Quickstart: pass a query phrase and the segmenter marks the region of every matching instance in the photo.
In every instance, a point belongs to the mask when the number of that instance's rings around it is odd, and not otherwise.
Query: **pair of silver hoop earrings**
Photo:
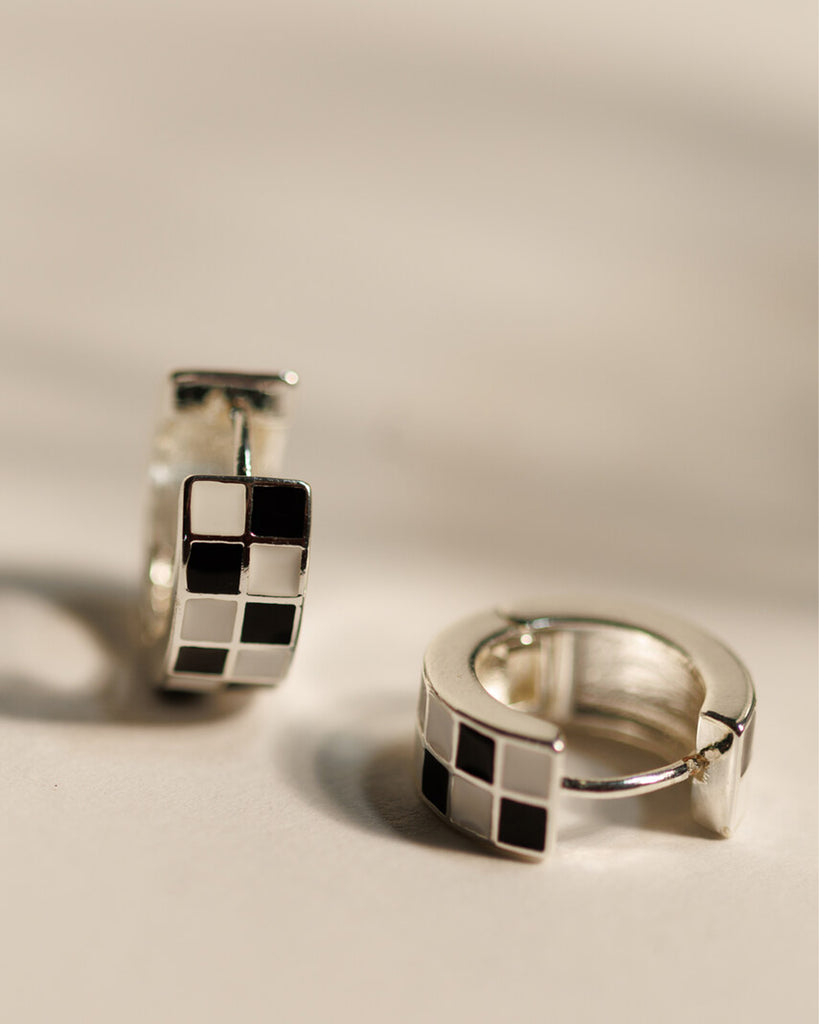
[[[537,860],[555,846],[560,802],[564,795],[615,798],[650,792],[691,779],[692,817],[711,832],[730,836],[742,815],[756,713],[755,691],[748,670],[726,646],[699,628],[653,609],[562,597],[476,615],[452,626],[433,639],[424,656],[416,734],[416,776],[421,799],[451,826],[499,850]],[[142,616],[147,672],[159,688],[205,693],[232,686],[275,685],[285,677],[298,640],[309,560],[312,492],[304,481],[280,478],[290,395],[299,378],[293,373],[262,375],[201,371],[172,373],[155,440],[150,469],[150,530]],[[622,740],[674,759],[651,772],[598,780],[573,778],[566,771],[566,726]]]

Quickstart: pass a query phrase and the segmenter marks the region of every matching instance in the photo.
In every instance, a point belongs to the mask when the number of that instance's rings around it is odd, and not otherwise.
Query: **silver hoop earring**
[[[150,468],[149,540],[142,618],[149,673],[158,687],[207,693],[228,685],[274,685],[285,677],[298,639],[308,567],[312,496],[306,482],[278,477],[286,438],[288,404],[299,378],[293,373],[264,375],[184,370],[170,375],[163,414],[158,425]]]
[[[451,626],[434,639],[425,653],[417,727],[417,780],[423,800],[449,824],[502,850],[539,859],[554,847],[561,795],[612,798],[651,792],[690,779],[693,818],[723,837],[732,834],[741,816],[755,720],[756,694],[748,671],[727,647],[695,626],[654,610],[602,602],[561,599],[477,615]],[[561,727],[570,723],[662,753],[672,748],[683,755],[651,772],[592,781],[566,775],[566,743]]]

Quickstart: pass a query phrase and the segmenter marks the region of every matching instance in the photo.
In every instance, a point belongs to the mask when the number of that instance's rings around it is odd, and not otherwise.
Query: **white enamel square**
[[[261,649],[253,648],[244,648],[239,650],[236,656],[233,673],[236,678],[278,679],[287,671],[291,657],[290,649],[278,647],[268,648]]]
[[[488,838],[491,834],[492,797],[491,792],[476,785],[459,776],[453,775],[451,782],[450,797],[450,817],[453,823]]]
[[[501,783],[503,788],[516,793],[537,797],[546,798],[549,794],[551,770],[551,756],[546,750],[529,745],[520,744],[510,741],[506,743],[503,755]]]
[[[244,533],[246,512],[246,488],[244,484],[204,480],[195,480],[191,485],[190,508],[190,527],[192,532],[198,534],[225,536],[240,536]]]
[[[448,709],[430,692],[428,699],[427,724],[425,736],[428,746],[445,761],[451,761],[453,749],[453,719]]]
[[[301,577],[302,547],[298,546],[259,543],[250,545],[248,584],[248,593],[252,595],[281,597],[299,595]]]
[[[186,600],[184,610],[181,631],[181,639],[189,641],[231,642],[237,607],[237,602],[212,599],[196,598]]]

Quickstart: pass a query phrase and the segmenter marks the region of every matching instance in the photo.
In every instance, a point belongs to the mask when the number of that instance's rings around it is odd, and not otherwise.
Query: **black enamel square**
[[[460,724],[456,767],[474,776],[487,782],[492,783],[494,775],[494,764],[495,742],[490,738],[474,730],[464,724]]]
[[[191,545],[191,549],[187,567],[187,584],[188,590],[196,593],[235,594],[239,593],[243,551],[243,545],[214,542],[196,542]]]
[[[174,670],[179,673],[196,673],[216,675],[222,674],[228,650],[217,648],[183,647],[179,651]]]
[[[501,806],[498,838],[500,842],[526,849],[541,852],[545,849],[547,812],[544,808],[531,805],[504,798],[501,802]]]
[[[257,485],[253,487],[251,518],[251,531],[256,537],[274,537],[291,540],[301,540],[305,536],[307,491],[301,486],[281,484],[283,485]]]
[[[433,756],[429,751],[425,749],[422,772],[422,793],[427,800],[443,814],[447,814],[448,803],[449,773],[446,767]]]
[[[290,604],[275,604],[248,602],[246,606],[241,635],[242,642],[251,643],[280,644],[290,644],[295,614],[295,606]]]

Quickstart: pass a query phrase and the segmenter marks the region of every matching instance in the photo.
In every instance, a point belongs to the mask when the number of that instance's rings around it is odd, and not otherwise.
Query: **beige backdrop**
[[[503,3],[201,2],[4,0],[0,9],[0,280],[3,516],[0,609],[0,886],[3,1019],[18,1021],[643,1020],[815,1018],[816,420],[814,12],[774,3]],[[724,637],[745,658],[758,683],[761,708],[750,814],[732,842],[711,842],[689,823],[684,791],[569,815],[556,858],[541,869],[480,855],[417,806],[408,778],[408,742],[423,644],[446,621],[505,597],[565,587],[628,594],[688,615]],[[314,563],[299,657],[286,688],[248,702],[169,705],[144,695],[127,670],[139,566],[144,467],[159,382],[171,367],[296,368],[302,379],[286,468],[315,487]]]

